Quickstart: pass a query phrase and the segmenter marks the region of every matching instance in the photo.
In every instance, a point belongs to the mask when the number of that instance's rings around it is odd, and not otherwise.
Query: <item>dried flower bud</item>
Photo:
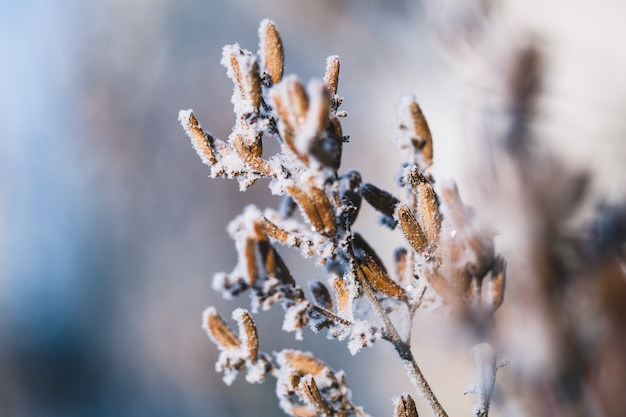
[[[297,204],[303,215],[317,232],[329,236],[335,236],[337,229],[334,212],[330,202],[325,193],[321,190],[315,187],[310,188],[311,197],[296,186],[289,186],[285,188]]]
[[[416,252],[422,255],[427,255],[428,242],[426,236],[418,222],[408,207],[404,204],[397,205],[394,217],[400,224],[403,233],[407,241]]]
[[[409,168],[406,174],[410,186],[416,194],[420,221],[430,246],[434,247],[439,243],[439,239],[441,227],[441,217],[439,211],[436,195],[431,184],[417,168],[416,166]]]
[[[489,312],[493,313],[502,303],[504,299],[505,284],[506,278],[506,259],[502,257],[497,257],[492,268],[489,276],[483,281],[482,300],[483,305]]]
[[[212,340],[221,350],[237,349],[241,346],[241,342],[228,326],[221,316],[217,313],[214,307],[208,307],[203,314],[203,327],[207,332],[208,335]]]
[[[289,103],[289,107],[292,112],[293,119],[292,120],[295,124],[297,126],[304,124],[309,108],[309,98],[303,85],[296,76],[288,76],[284,81],[286,85]]]
[[[330,91],[331,95],[336,95],[338,88],[338,83],[340,67],[340,61],[338,55],[332,55],[327,58],[326,63],[326,67],[324,79],[324,82]]]
[[[363,257],[364,262],[357,266],[357,274],[360,270],[369,284],[377,291],[386,296],[403,301],[407,301],[407,295],[404,289],[389,277],[383,267],[375,261],[372,257],[365,253]]]
[[[324,225],[323,231],[326,236],[334,236],[337,231],[336,217],[331,203],[325,192],[314,186],[309,189],[312,202],[317,210]]]
[[[332,298],[328,289],[322,282],[314,280],[315,281],[309,281],[308,284],[309,289],[313,298],[314,303],[318,306],[330,311],[334,310],[333,309],[333,302]]]
[[[286,412],[293,417],[316,417],[320,414],[314,409],[309,406],[305,406],[296,404],[292,404],[291,406]]]
[[[203,131],[199,123],[191,109],[186,111],[182,110],[179,113],[179,120],[187,135],[191,140],[193,146],[196,152],[201,159],[203,163],[210,166],[216,163],[217,159],[212,145],[215,139],[208,133]]]
[[[317,411],[318,415],[331,416],[333,415],[333,411],[322,395],[318,388],[314,378],[310,375],[305,375],[300,381],[298,388],[298,392],[302,399]]]
[[[409,284],[411,279],[413,276],[413,267],[409,259],[408,249],[401,247],[394,250],[394,256],[395,274],[398,281],[403,287]]]
[[[252,151],[244,142],[244,137],[240,134],[235,134],[233,138],[233,146],[238,155],[245,164],[254,171],[267,177],[273,177],[275,176],[271,167],[265,160],[260,157],[259,151],[263,152],[261,147],[254,145],[252,147]]]
[[[295,350],[289,350],[285,349],[276,356],[280,363],[283,363],[287,365],[292,369],[302,375],[308,375],[317,376],[331,369],[326,364],[309,354]]]
[[[424,275],[431,288],[447,303],[454,306],[460,306],[462,301],[462,290],[460,291],[454,286],[449,283],[439,270],[427,270]]]
[[[335,276],[329,279],[329,283],[335,294],[337,302],[337,309],[340,313],[344,312],[349,308],[350,304],[350,293],[348,288],[344,280],[339,276]]]
[[[401,145],[403,147],[412,147],[416,153],[416,158],[418,155],[422,158],[417,158],[423,170],[432,165],[433,157],[433,149],[431,133],[425,118],[413,95],[406,95],[401,98],[398,107],[398,124],[401,130],[405,132],[405,136]]]
[[[455,183],[450,183],[440,189],[440,194],[446,209],[446,216],[448,216],[451,223],[455,228],[462,228],[466,227],[468,220],[465,208],[459,194],[458,188]]]
[[[386,274],[387,271],[381,258],[369,244],[362,236],[362,235],[356,232],[353,232],[352,247],[356,257],[360,261],[367,262],[363,255],[369,255],[379,266]]]
[[[364,199],[375,209],[384,215],[393,218],[394,216],[395,207],[399,204],[399,200],[391,194],[384,190],[377,187],[369,182],[361,185],[359,192]]]
[[[399,396],[394,399],[394,417],[418,417],[418,414],[415,403],[411,396],[408,394]]]
[[[256,242],[252,237],[247,237],[245,240],[242,252],[240,252],[239,261],[243,263],[243,267],[244,277],[248,286],[253,287],[259,279],[259,270],[257,265],[256,248]]]
[[[264,229],[266,233],[270,238],[280,242],[280,243],[288,245],[290,240],[290,233],[282,229],[265,217],[261,217],[261,221]]]
[[[260,46],[259,53],[261,60],[261,64],[271,81],[272,85],[280,82],[282,78],[284,65],[284,57],[282,41],[278,30],[274,22],[268,19],[264,19],[261,23],[259,29]]]
[[[248,115],[258,111],[261,101],[261,87],[258,64],[255,56],[250,52],[240,48],[238,44],[224,46],[221,63],[227,70],[227,75],[233,82],[235,86],[234,92],[231,100],[234,106],[234,111],[240,119],[244,119]]]
[[[248,356],[252,361],[256,361],[258,359],[259,351],[257,328],[249,312],[244,309],[238,308],[232,313],[232,318],[237,321],[239,328],[239,333],[240,339],[248,352]]]

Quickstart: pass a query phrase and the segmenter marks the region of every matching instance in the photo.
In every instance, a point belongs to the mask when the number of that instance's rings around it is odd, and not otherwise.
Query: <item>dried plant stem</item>
[[[382,321],[384,326],[383,337],[393,345],[407,371],[407,375],[417,391],[427,402],[435,415],[438,417],[446,417],[448,416],[436,397],[419,367],[416,362],[411,351],[410,343],[402,340],[397,330],[389,318],[385,310],[379,302],[371,285],[367,280],[360,266],[356,261],[352,263],[356,266],[355,275],[359,281],[378,318]]]

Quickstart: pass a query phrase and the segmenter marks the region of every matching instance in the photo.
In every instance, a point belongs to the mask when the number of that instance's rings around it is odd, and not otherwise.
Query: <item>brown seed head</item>
[[[190,138],[194,149],[204,164],[211,166],[217,162],[217,158],[212,145],[215,139],[208,133],[203,131],[200,124],[191,110],[181,110],[179,113],[179,120],[185,131],[187,136]]]
[[[338,55],[328,56],[326,63],[326,69],[324,78],[324,82],[330,91],[333,96],[337,94],[338,86],[338,82],[340,67],[340,61]]]
[[[236,349],[240,347],[241,342],[228,326],[221,316],[217,313],[214,307],[209,307],[204,311],[203,318],[203,327],[209,336],[213,341],[221,350]]]
[[[280,82],[283,76],[284,62],[283,44],[278,30],[274,22],[268,19],[266,19],[261,22],[259,29],[260,47],[259,56],[261,57],[262,65],[269,76],[272,85]]]
[[[397,205],[394,217],[400,224],[403,233],[407,241],[416,252],[422,255],[427,255],[428,243],[426,236],[418,222],[408,207],[404,204]]]

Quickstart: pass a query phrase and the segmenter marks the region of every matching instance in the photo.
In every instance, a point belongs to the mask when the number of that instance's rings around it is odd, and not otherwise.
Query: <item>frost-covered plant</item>
[[[269,178],[271,193],[284,197],[278,209],[249,206],[227,226],[240,258],[232,272],[215,274],[213,285],[227,299],[249,291],[252,312],[268,309],[278,302],[285,312],[282,328],[300,338],[306,325],[316,332],[326,331],[329,338],[345,341],[352,355],[382,339],[392,344],[417,392],[437,416],[447,416],[417,364],[410,347],[412,320],[418,309],[448,309],[477,328],[488,329],[493,325],[493,314],[503,301],[506,261],[494,251],[493,230],[479,223],[475,215],[463,204],[454,183],[437,187],[429,170],[433,161],[433,143],[429,127],[414,96],[403,96],[398,104],[398,148],[410,155],[398,173],[398,184],[407,191],[403,200],[365,180],[358,171],[339,172],[345,139],[340,120],[346,113],[339,110],[343,100],[337,93],[340,63],[338,56],[328,57],[324,78],[310,80],[305,87],[295,76],[283,76],[283,46],[275,23],[265,19],[259,27],[260,47],[256,55],[236,44],[224,47],[222,62],[235,86],[232,99],[236,116],[234,129],[225,142],[204,131],[191,110],[180,111],[180,121],[202,161],[210,167],[211,177],[237,178],[241,190],[247,189],[259,178]],[[223,373],[227,385],[243,370],[249,383],[263,382],[269,374],[277,379],[277,393],[282,409],[291,416],[366,416],[365,412],[352,402],[344,372],[333,370],[310,353],[286,349],[273,355],[260,352],[257,329],[249,311],[237,308],[232,315],[239,328],[235,333],[212,306],[204,311],[203,326],[221,352],[215,369]],[[381,214],[381,224],[401,232],[407,244],[397,249],[392,274],[369,243],[353,227],[363,199]],[[473,350],[478,372],[474,386],[467,391],[476,395],[473,416],[487,416],[498,363],[495,350],[484,335]],[[297,248],[304,258],[312,258],[328,277],[327,282],[308,281],[309,298],[276,250],[274,244]],[[417,416],[416,405],[409,394],[396,397],[393,416]],[[268,158],[263,156],[263,142],[267,137],[278,140],[281,151]],[[390,316],[394,310],[402,313],[394,324]]]

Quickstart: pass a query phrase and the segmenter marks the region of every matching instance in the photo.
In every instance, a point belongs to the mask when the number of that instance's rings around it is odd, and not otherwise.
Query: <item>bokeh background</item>
[[[232,125],[231,84],[219,63],[222,45],[236,42],[256,52],[258,23],[267,16],[276,21],[284,41],[287,73],[297,73],[304,80],[323,75],[326,55],[337,54],[343,59],[339,90],[349,115],[343,126],[351,138],[344,151],[343,169],[357,168],[367,180],[394,191],[394,177],[402,157],[392,147],[395,102],[402,93],[416,93],[435,136],[436,176],[457,179],[468,202],[487,205],[471,192],[482,175],[467,159],[481,156],[472,146],[474,115],[483,113],[480,98],[497,90],[497,82],[437,31],[438,26],[471,28],[472,22],[454,1],[442,2],[445,18],[430,15],[417,1],[330,0],[310,1],[192,0],[0,1],[0,416],[281,416],[272,381],[251,388],[241,378],[226,388],[214,370],[217,351],[200,328],[201,311],[212,304],[226,314],[247,300],[223,301],[211,288],[211,275],[218,271],[230,271],[236,261],[235,249],[224,228],[249,203],[276,204],[261,182],[242,194],[233,181],[207,179],[208,169],[200,163],[176,119],[179,109],[193,108],[204,128],[225,139]],[[538,128],[545,133],[546,142],[568,165],[593,172],[592,191],[598,200],[618,201],[624,197],[625,169],[626,51],[621,20],[626,8],[618,1],[554,1],[499,1],[503,26],[513,34],[538,33],[553,54],[542,104],[546,110]],[[346,369],[355,400],[373,415],[391,415],[391,396],[411,389],[391,349],[383,344],[351,358],[344,345],[306,332],[302,343],[279,331],[280,311],[259,315],[262,351],[291,347],[314,351],[335,368]],[[432,336],[432,319],[418,319],[416,357],[452,415],[467,414],[472,402],[459,394],[472,379],[469,351],[447,334]],[[376,244],[384,259],[390,259],[399,237],[376,225],[376,214],[365,208],[356,226]],[[307,279],[321,276],[295,254],[285,253],[287,263]]]

